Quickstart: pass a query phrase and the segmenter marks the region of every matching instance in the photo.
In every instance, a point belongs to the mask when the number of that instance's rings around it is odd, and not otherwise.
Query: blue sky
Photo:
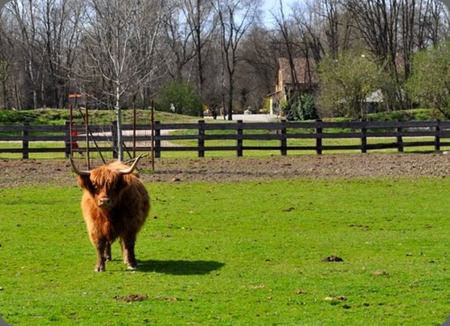
[[[264,8],[268,10],[275,9],[273,8],[278,8],[279,4],[279,0],[264,0]],[[290,7],[288,6],[295,2],[304,2],[300,0],[282,0],[283,4],[283,6],[285,6]]]
[[[265,22],[269,25],[271,25],[272,19],[272,13],[270,12],[278,13],[279,1],[280,0],[263,0],[263,6],[262,8],[264,13],[265,19],[264,17]],[[285,15],[288,15],[290,11],[290,5],[291,7],[293,3],[304,3],[304,1],[302,0],[282,0],[283,4],[284,10]]]

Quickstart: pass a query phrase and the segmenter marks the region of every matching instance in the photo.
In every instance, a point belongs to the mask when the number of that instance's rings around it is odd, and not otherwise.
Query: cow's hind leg
[[[124,264],[128,264],[127,250],[126,250],[124,242],[122,238],[120,238],[119,241],[121,248],[122,255]]]
[[[134,249],[135,245],[135,236],[126,236],[128,237],[121,238],[120,241],[124,263],[127,265],[127,269],[132,270],[136,270],[137,268],[137,263],[136,261]]]

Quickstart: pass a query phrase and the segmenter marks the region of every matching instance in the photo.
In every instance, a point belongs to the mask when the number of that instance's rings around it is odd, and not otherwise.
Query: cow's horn
[[[132,166],[127,169],[120,170],[120,174],[124,175],[129,174],[131,174],[134,170],[136,167],[138,162],[141,158],[144,155],[142,154],[137,157],[132,165]]]
[[[91,171],[83,171],[78,169],[75,165],[72,159],[72,157],[70,157],[70,162],[75,173],[81,176],[89,176],[91,173]]]

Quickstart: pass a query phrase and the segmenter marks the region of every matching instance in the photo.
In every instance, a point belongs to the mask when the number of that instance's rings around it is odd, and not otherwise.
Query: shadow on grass
[[[152,272],[168,274],[175,275],[205,275],[222,268],[225,264],[220,262],[212,261],[196,261],[174,260],[161,261],[155,260],[150,260],[146,261],[138,261],[139,271],[144,272]]]

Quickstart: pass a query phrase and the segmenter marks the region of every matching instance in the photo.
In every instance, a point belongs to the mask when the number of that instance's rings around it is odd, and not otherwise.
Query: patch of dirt
[[[152,172],[150,158],[146,157],[141,160],[138,165],[142,179],[145,183],[160,182],[190,182],[194,181],[223,182],[235,182],[251,180],[259,181],[277,179],[314,178],[354,178],[377,177],[416,177],[425,176],[446,177],[450,175],[450,155],[434,153],[432,154],[355,154],[321,155],[276,156],[265,158],[207,158],[185,159],[156,159],[155,164],[155,172]],[[76,176],[73,172],[68,160],[14,160],[0,159],[0,188],[55,185],[64,186],[76,186]],[[81,159],[77,159],[76,163],[80,169],[86,169],[85,162]],[[91,163],[92,168],[101,165],[101,161]]]
[[[148,297],[148,295],[130,294],[131,295],[123,296],[115,296],[114,298],[115,300],[129,302],[127,303],[138,301],[143,301],[147,299]]]
[[[329,256],[331,257],[327,257],[322,260],[324,262],[343,262],[343,259],[339,257],[335,256]]]
[[[383,270],[379,270],[372,272],[372,276],[376,277],[381,276],[389,276],[389,273]]]

